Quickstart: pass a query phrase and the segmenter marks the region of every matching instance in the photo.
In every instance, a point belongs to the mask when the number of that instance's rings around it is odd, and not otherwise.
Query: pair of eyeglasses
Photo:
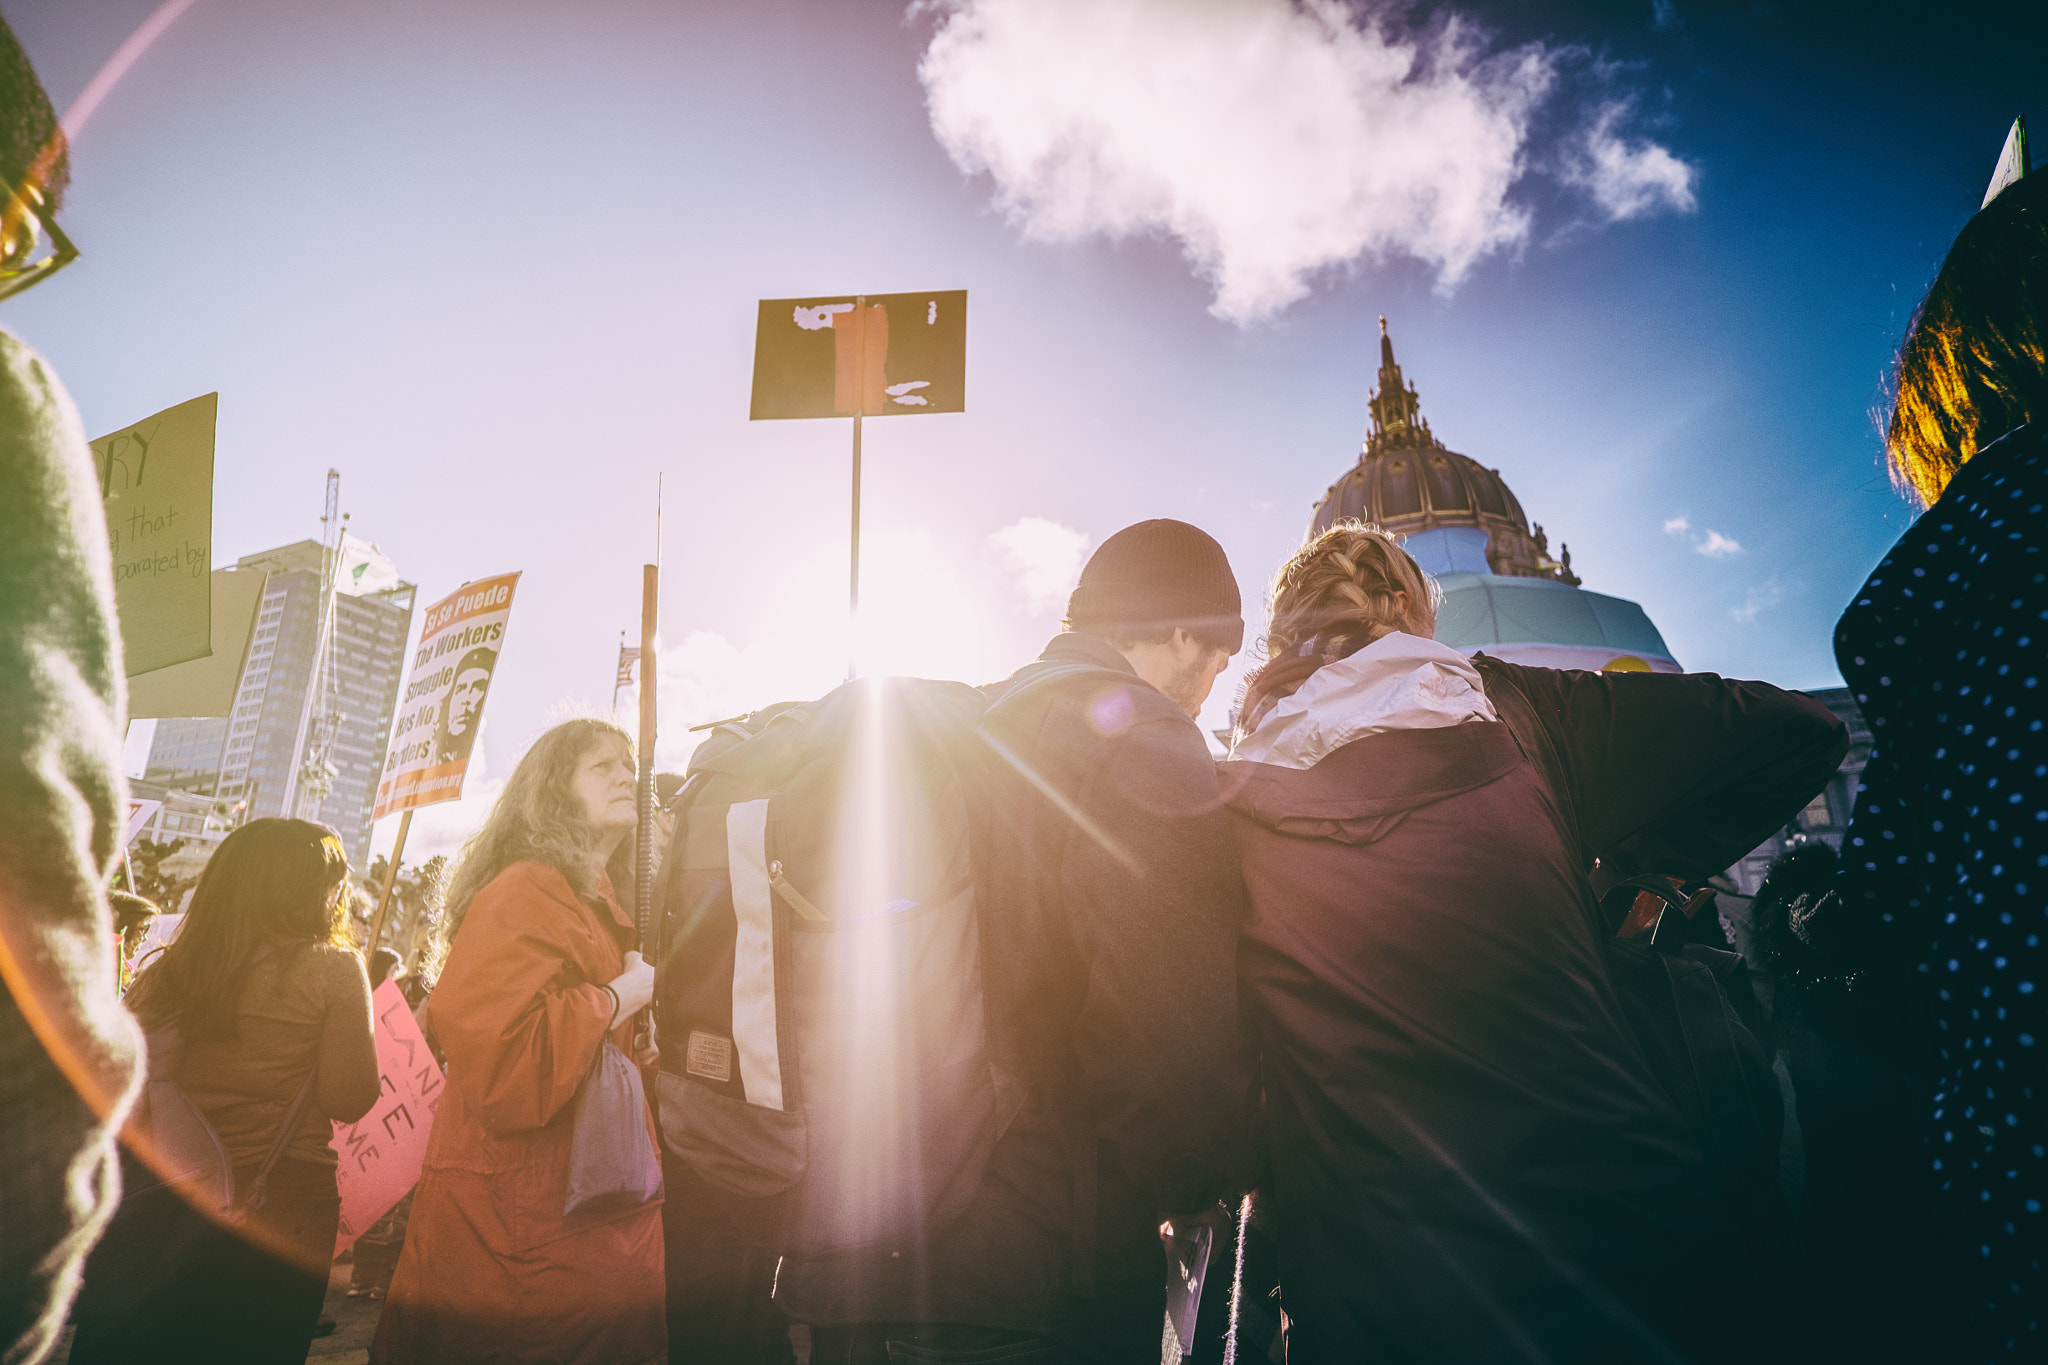
[[[24,263],[0,265],[0,301],[13,296],[47,278],[78,257],[78,250],[44,206],[45,200],[40,188],[31,182],[10,194],[0,218],[0,252],[17,237],[29,222],[36,226],[25,250],[17,257],[10,253],[6,259],[19,259]],[[45,245],[48,249],[38,257],[37,251]]]

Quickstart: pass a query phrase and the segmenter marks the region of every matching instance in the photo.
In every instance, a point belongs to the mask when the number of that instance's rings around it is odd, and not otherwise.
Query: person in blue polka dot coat
[[[1910,1004],[1901,1062],[1915,1069],[1935,1235],[1931,1255],[1947,1288],[1930,1302],[1936,1339],[1959,1360],[2048,1360],[2042,1264],[2048,1238],[2048,1118],[2042,1060],[2048,1048],[2048,640],[2048,194],[2048,172],[2024,177],[1989,202],[1960,234],[1902,344],[1886,447],[1893,472],[1928,508],[1877,567],[1837,625],[1837,662],[1871,725],[1875,745],[1832,889],[1791,914],[1801,936],[1861,957],[1883,999],[1889,977]]]

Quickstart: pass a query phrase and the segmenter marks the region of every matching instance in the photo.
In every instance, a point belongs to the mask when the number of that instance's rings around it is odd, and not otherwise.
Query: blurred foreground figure
[[[1274,1199],[1289,1361],[1433,1365],[1536,1360],[1598,1362],[1769,1358],[1775,1325],[1728,1285],[1765,1276],[1741,1211],[1732,1209],[1706,1135],[1645,1053],[1652,1041],[1620,968],[1639,962],[1660,990],[1713,988],[1698,956],[1659,953],[1609,950],[1589,880],[1596,855],[1606,876],[1710,877],[1749,850],[1825,786],[1847,746],[1842,725],[1818,702],[1767,686],[1704,675],[1598,674],[1473,661],[1434,640],[1434,586],[1384,531],[1341,521],[1298,552],[1276,581],[1267,665],[1248,683],[1239,738],[1222,770],[1250,900],[1240,983],[1260,1053],[1267,1173],[1261,1190]],[[1778,1210],[1776,1083],[1760,1049],[1752,1067],[1770,1113],[1753,1155],[1767,1205]]]
[[[425,1009],[447,1061],[447,1082],[370,1359],[392,1365],[512,1365],[641,1365],[666,1358],[661,1199],[610,1212],[566,1214],[578,1095],[608,1037],[630,1056],[632,1017],[652,1000],[653,969],[627,947],[636,927],[615,896],[612,867],[623,881],[635,822],[635,772],[630,738],[611,723],[580,719],[551,728],[522,758],[482,829],[467,844],[446,893],[447,960]],[[652,1115],[644,1106],[635,1120],[655,1161]]]
[[[127,1189],[119,1212],[89,1263],[70,1360],[75,1365],[111,1365],[144,1360],[296,1365],[305,1359],[328,1282],[340,1211],[332,1124],[360,1119],[380,1093],[369,987],[362,960],[351,945],[345,911],[349,867],[338,836],[328,826],[297,819],[252,820],[224,838],[202,872],[179,936],[137,976],[127,1000],[150,1039],[152,1125],[158,1080],[170,1080],[208,1121],[225,1149],[232,1177],[231,1225],[209,1218],[138,1162],[123,1163]]]
[[[1235,959],[1243,892],[1207,744],[1192,719],[1243,637],[1240,593],[1220,545],[1189,524],[1155,519],[1116,533],[1088,561],[1068,607],[1068,630],[993,693],[976,748],[981,809],[972,832],[990,1058],[1026,1091],[956,1217],[906,1246],[873,1246],[782,1262],[776,1297],[792,1319],[812,1325],[812,1361],[872,1365],[901,1360],[1117,1363],[1160,1359],[1167,1272],[1160,1220],[1203,1215],[1233,1191],[1246,1082],[1236,1003]],[[1225,1270],[1207,1292],[1228,1295]]]
[[[0,1002],[0,1360],[29,1363],[45,1356],[77,1286],[79,1266],[117,1199],[114,1132],[132,1097],[141,1037],[120,1005],[105,886],[118,848],[126,790],[121,774],[123,675],[113,610],[112,571],[97,479],[77,413],[51,370],[20,340],[0,330],[0,975],[6,995]],[[56,118],[12,31],[0,23],[0,299],[25,288],[70,259],[53,224],[69,168]]]
[[[2048,900],[2048,461],[2048,173],[2027,174],[2023,131],[2017,128],[1985,206],[1961,231],[1901,345],[1886,448],[1895,477],[1928,508],[1874,571],[1836,627],[1836,660],[1872,727],[1875,744],[1833,887],[1793,903],[1789,929],[1816,958],[1807,1010],[1874,1077],[1839,1123],[1833,1155],[1867,1175],[1867,1188],[1841,1191],[1823,1253],[1838,1267],[1839,1311],[1877,1320],[1884,1359],[2044,1359],[2048,1242],[2048,954],[2041,946]],[[1925,1336],[1909,1341],[1894,1329],[1902,1298],[1921,1314],[1937,1306]],[[1895,1141],[1899,1129],[1918,1130],[1919,1143]],[[1858,1216],[1874,1200],[1880,1216]]]

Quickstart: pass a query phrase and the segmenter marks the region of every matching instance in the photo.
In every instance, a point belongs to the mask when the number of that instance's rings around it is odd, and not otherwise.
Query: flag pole
[[[637,921],[643,953],[651,944],[653,882],[655,874],[654,821],[657,669],[649,665],[656,656],[659,568],[656,564],[643,565],[643,595],[640,645],[638,758],[635,893]]]
[[[614,668],[615,680],[613,701],[611,705],[611,714],[616,718],[618,707],[618,699],[621,686],[619,660],[623,658],[625,650],[624,641],[625,632],[621,629],[618,654],[614,660]]]
[[[413,815],[413,809],[409,807],[403,812],[392,852],[389,856],[386,872],[364,952],[365,964],[370,963],[379,945],[386,919],[391,898]]]

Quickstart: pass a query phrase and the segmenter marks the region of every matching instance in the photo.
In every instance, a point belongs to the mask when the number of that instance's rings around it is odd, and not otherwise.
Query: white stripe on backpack
[[[768,798],[732,804],[727,813],[727,848],[733,904],[737,923],[732,984],[732,1031],[740,1062],[747,1103],[779,1111],[785,1109],[777,1027],[773,917],[765,844]]]

